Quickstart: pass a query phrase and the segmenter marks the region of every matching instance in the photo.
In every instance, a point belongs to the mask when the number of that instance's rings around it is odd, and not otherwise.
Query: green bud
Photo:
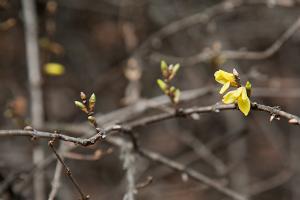
[[[177,89],[173,86],[171,86],[170,91],[171,94],[173,94],[176,90]]]
[[[89,103],[89,111],[92,112],[94,111],[96,100],[96,95],[94,93],[90,96]]]
[[[249,81],[247,81],[245,86],[246,88],[248,98],[249,97],[251,96],[252,85],[251,84]]]
[[[246,83],[246,86],[245,86],[247,90],[251,90],[252,86],[250,82],[248,80]]]
[[[77,107],[81,110],[86,113],[88,113],[88,111],[85,105],[82,103],[78,101],[74,101],[74,102],[76,106]]]
[[[169,77],[169,80],[173,79],[175,76],[180,67],[180,64],[177,63],[175,66],[172,66],[171,71],[171,73]]]
[[[173,99],[173,101],[176,105],[179,101],[180,97],[180,90],[178,89],[176,89],[174,93],[172,94],[174,94]]]
[[[96,123],[96,120],[94,116],[88,116],[88,121],[93,125],[97,124]]]
[[[166,78],[168,75],[168,66],[166,62],[162,60],[161,63],[161,71],[164,78]]]
[[[167,88],[167,84],[163,81],[160,79],[158,79],[157,82],[158,85],[163,92],[166,93]]]

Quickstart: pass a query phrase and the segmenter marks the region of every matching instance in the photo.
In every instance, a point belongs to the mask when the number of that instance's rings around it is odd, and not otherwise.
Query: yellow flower
[[[59,76],[64,74],[65,70],[64,66],[62,64],[56,63],[48,63],[44,65],[44,72],[48,75],[55,76]]]
[[[237,87],[238,85],[235,78],[234,74],[226,72],[222,70],[217,70],[219,71],[216,71],[214,75],[215,77],[215,79],[218,83],[223,84],[223,85],[219,93],[222,94],[227,90],[230,86]]]
[[[237,89],[229,92],[225,95],[224,96],[222,101],[226,104],[236,103],[236,102],[238,103],[238,107],[241,112],[246,116],[247,116],[250,110],[251,105],[250,102],[249,98],[247,95],[247,91],[245,87],[240,87]]]

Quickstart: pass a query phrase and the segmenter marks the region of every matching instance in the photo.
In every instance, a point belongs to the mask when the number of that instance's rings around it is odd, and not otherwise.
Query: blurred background
[[[251,100],[271,106],[278,106],[284,110],[300,116],[299,100],[300,96],[300,0],[294,0],[104,0],[35,0],[33,10],[28,10],[36,20],[37,36],[29,34],[37,43],[39,50],[38,58],[41,80],[39,84],[42,94],[42,101],[38,104],[43,108],[42,121],[38,126],[40,130],[56,130],[77,137],[94,133],[88,130],[86,116],[75,107],[73,101],[78,100],[81,90],[89,95],[94,92],[97,96],[96,113],[98,123],[103,127],[120,122],[124,123],[158,113],[169,112],[172,108],[156,84],[156,79],[161,77],[160,59],[170,63],[180,63],[181,67],[173,83],[182,91],[180,107],[185,108],[215,104],[221,100],[213,74],[218,69],[230,70],[237,68],[243,81],[250,80],[254,89]],[[235,110],[197,115],[190,119],[173,119],[137,129],[141,145],[198,171],[242,194],[248,195],[255,200],[300,200],[300,142],[300,129],[276,118],[270,123],[270,114],[252,111],[247,118]],[[0,0],[0,129],[22,129],[27,125],[32,125],[31,110],[34,103],[31,99],[32,81],[29,77],[26,33],[25,0]],[[94,199],[122,199],[127,190],[126,178],[120,149],[107,142],[100,142],[88,148],[78,146],[66,154],[66,162],[83,190]],[[152,183],[138,190],[135,199],[205,200],[230,199],[181,173],[175,172],[166,167],[137,156],[135,178],[137,183],[144,183],[150,175],[153,179]],[[25,137],[0,137],[0,200],[35,199],[32,178],[35,172],[32,156],[38,142]],[[56,199],[78,199],[78,193],[63,172]],[[40,171],[44,172],[44,194],[47,200],[56,167],[56,160],[51,160]],[[45,159],[54,156],[47,146],[47,140],[40,140]],[[60,149],[71,144],[61,142]]]

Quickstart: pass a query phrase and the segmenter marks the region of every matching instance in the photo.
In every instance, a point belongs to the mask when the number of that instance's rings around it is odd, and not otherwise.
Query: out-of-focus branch
[[[257,195],[263,192],[270,190],[283,184],[289,181],[291,178],[293,174],[291,171],[289,171],[285,170],[281,172],[272,177],[265,180],[260,181],[253,184],[248,187],[247,192],[248,194],[252,196]]]
[[[29,88],[30,92],[31,112],[32,124],[35,128],[39,128],[43,125],[44,117],[43,101],[41,83],[42,85],[42,80],[40,72],[39,52],[38,47],[38,39],[36,15],[36,10],[35,5],[33,0],[25,0],[27,1],[22,1],[24,18],[25,37],[26,53],[26,57],[28,74]]]
[[[180,131],[179,130],[179,134],[176,134],[176,138],[177,136],[180,140],[181,141],[191,148],[199,158],[204,160],[207,163],[213,167],[216,171],[218,175],[224,175],[227,170],[227,166],[225,165],[223,161],[213,154],[210,149],[208,149],[206,145],[196,137],[190,132],[184,130],[180,130],[180,128],[178,127]]]
[[[99,149],[95,151],[92,155],[86,155],[78,153],[72,152],[65,152],[63,156],[68,159],[78,160],[93,161],[101,159],[102,157],[113,152],[113,150],[114,149],[110,148],[109,149],[105,151],[101,150],[99,150]]]
[[[55,170],[54,177],[55,178],[53,178],[51,191],[49,195],[48,200],[54,200],[57,194],[58,190],[60,186],[60,181],[61,175],[63,168],[62,164],[58,161],[57,162]]]
[[[43,107],[43,98],[41,86],[42,81],[40,71],[39,53],[38,44],[38,36],[37,15],[35,5],[35,1],[31,0],[25,0],[20,2],[22,2],[24,18],[25,37],[26,53],[27,67],[28,73],[29,87],[31,107],[31,118],[33,127],[40,129],[43,125],[44,112]],[[45,192],[44,177],[43,172],[40,172],[35,175],[34,182],[34,194],[36,200],[42,200],[46,199]],[[38,163],[44,159],[44,154],[43,150],[41,146],[36,146],[33,150],[33,162]]]
[[[164,55],[156,52],[151,55],[150,58],[156,61],[160,61],[161,59],[165,59],[174,62],[179,62],[185,65],[189,65],[189,66],[197,64],[202,62],[206,62],[211,60],[217,56],[220,56],[226,58],[224,59],[247,60],[259,60],[266,59],[270,57],[276,53],[288,39],[292,37],[300,27],[300,17],[298,17],[296,21],[276,40],[273,44],[266,49],[262,51],[243,51],[225,50],[217,52],[216,52],[212,49],[208,48],[197,54],[192,56],[186,57],[176,57]]]
[[[132,56],[133,57],[138,57],[145,52],[145,51],[151,44],[156,43],[166,37],[186,28],[198,24],[202,23],[206,23],[213,17],[218,15],[222,13],[229,12],[242,5],[245,2],[242,0],[225,0],[218,4],[212,6],[208,8],[201,12],[195,14],[176,21],[172,22],[166,26],[157,31],[148,37],[134,52]]]
[[[135,157],[132,146],[129,142],[129,144],[123,145],[121,147],[121,151],[122,151],[120,156],[123,161],[123,167],[126,171],[126,177],[127,185],[126,183],[127,191],[125,195],[124,194],[123,200],[134,200],[135,198],[135,194],[137,193],[135,179],[136,168]]]
[[[158,162],[172,169],[180,172],[186,174],[195,180],[205,184],[206,185],[233,199],[238,200],[247,200],[247,197],[236,192],[226,187],[225,187],[220,183],[195,170],[189,168],[175,161],[169,159],[159,154],[140,147],[138,140],[135,134],[130,130],[126,130],[122,132],[129,136],[132,144],[133,150],[134,150],[142,156],[152,161]],[[119,143],[118,143],[112,142],[120,146],[124,145],[125,144]]]
[[[63,165],[61,164],[59,160],[57,160],[54,176],[52,183],[52,186],[51,191],[49,195],[48,200],[54,200],[58,192],[59,186],[60,188],[60,184],[61,174],[63,169]],[[66,149],[64,145],[61,144],[60,147],[60,152],[63,154],[65,150]],[[65,157],[61,157],[62,159]]]
[[[205,184],[211,187],[233,199],[238,200],[245,200],[248,198],[247,197],[236,192],[228,188],[223,186],[222,184],[217,181],[211,179],[203,174],[200,173],[195,170],[189,168],[175,161],[173,161],[157,153],[144,149],[139,149],[138,152],[144,157],[152,161],[154,161],[162,164],[172,169],[186,174],[192,178]]]
[[[24,180],[23,184],[22,184],[16,188],[17,191],[21,191],[27,186],[29,186],[29,183],[32,179],[34,175],[37,171],[42,171],[54,161],[55,161],[55,157],[54,157],[51,156],[46,159],[45,159],[41,162],[33,165],[23,170],[19,170],[16,172],[14,172],[7,176],[7,177],[2,183],[0,187],[0,197],[3,193],[8,187],[16,181],[21,178]],[[26,176],[23,175],[26,174]]]

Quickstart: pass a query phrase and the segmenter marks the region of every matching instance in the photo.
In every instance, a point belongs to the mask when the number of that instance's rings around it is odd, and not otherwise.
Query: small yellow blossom
[[[214,75],[215,77],[215,79],[218,83],[223,84],[223,85],[219,93],[222,94],[231,86],[236,87],[238,86],[238,82],[237,84],[234,74],[226,72],[222,70],[217,70],[219,71],[216,71]]]
[[[64,74],[65,70],[64,66],[62,64],[56,63],[48,63],[44,65],[44,71],[47,75],[54,76],[60,76]]]
[[[238,107],[241,112],[246,116],[247,116],[250,110],[251,105],[250,102],[249,98],[247,95],[247,91],[245,87],[240,87],[237,89],[229,92],[225,95],[224,96],[222,101],[226,104],[236,103],[236,102],[238,103]]]

